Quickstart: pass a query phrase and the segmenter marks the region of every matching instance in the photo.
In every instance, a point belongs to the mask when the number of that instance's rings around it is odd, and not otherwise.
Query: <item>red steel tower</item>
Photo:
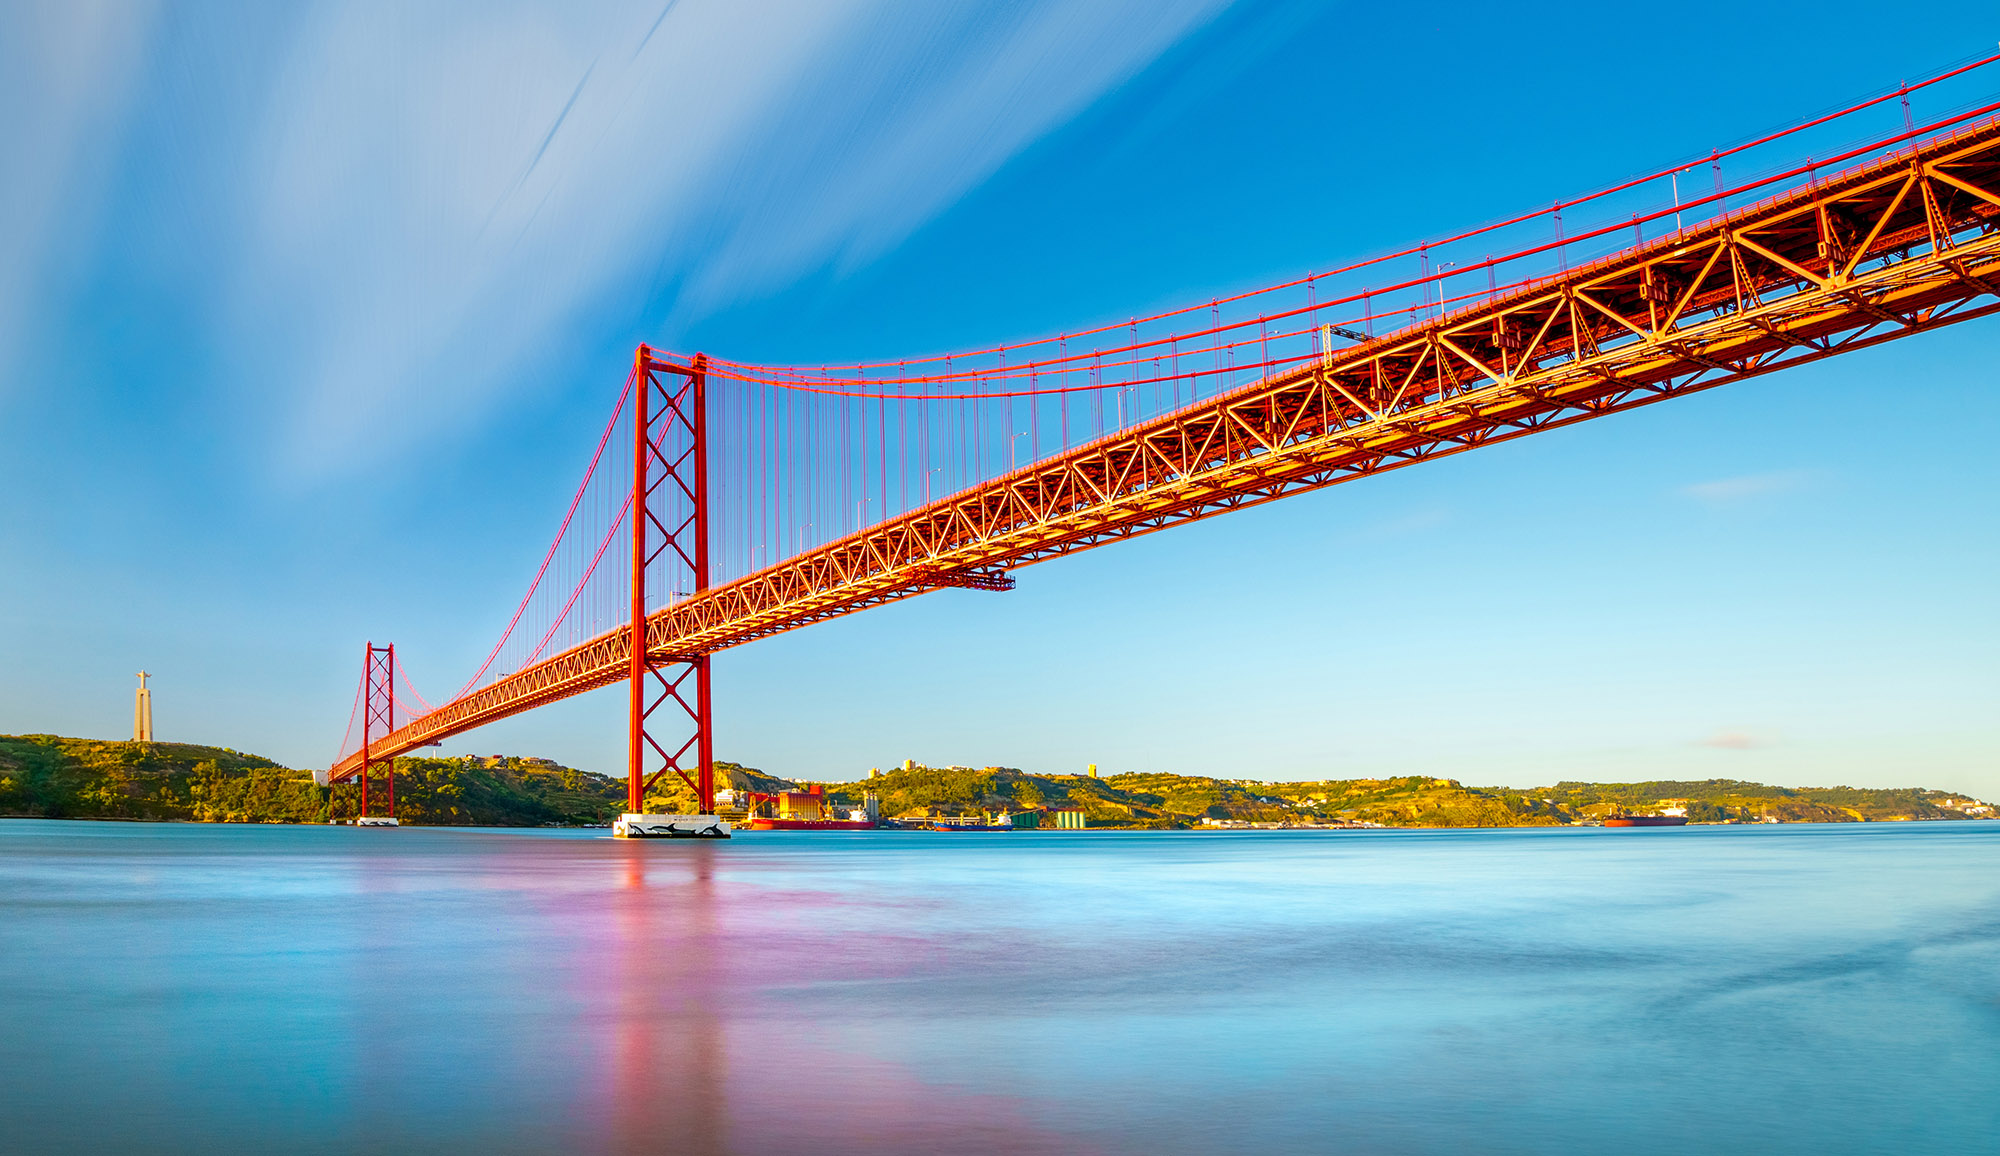
[[[369,779],[376,763],[371,750],[373,737],[377,732],[386,737],[395,731],[394,672],[394,644],[378,647],[371,642],[367,646],[364,663],[364,681],[362,765],[359,775],[361,792],[359,817],[366,818],[370,813]],[[386,795],[387,817],[395,817],[394,786],[394,760],[392,756],[379,761],[386,767]]]
[[[634,467],[632,516],[628,810],[642,815],[646,791],[659,776],[671,770],[696,792],[700,814],[713,814],[714,795],[709,655],[656,653],[648,638],[647,579],[672,556],[692,571],[693,594],[709,590],[709,544],[706,424],[706,358],[698,354],[688,367],[657,360],[648,346],[641,345],[635,353]]]

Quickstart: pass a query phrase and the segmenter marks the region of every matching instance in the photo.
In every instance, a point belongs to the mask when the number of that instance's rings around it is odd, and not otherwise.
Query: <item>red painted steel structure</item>
[[[660,653],[646,645],[648,578],[670,551],[692,571],[695,596],[709,588],[709,547],[705,362],[698,356],[686,367],[660,362],[645,344],[635,352],[633,400],[634,468],[631,527],[630,624],[627,630],[626,675],[629,681],[628,806],[631,813],[644,813],[645,790],[669,770],[694,790],[702,814],[714,812],[710,671],[707,653]],[[664,707],[686,737],[677,745],[660,736],[669,723],[652,717]],[[683,504],[688,511],[678,518],[663,511]],[[648,750],[659,760],[659,768],[648,773]],[[662,501],[676,491],[682,502]]]
[[[370,782],[375,766],[385,767],[387,816],[395,817],[394,753],[380,755],[373,744],[373,734],[392,735],[395,730],[395,653],[393,644],[378,647],[369,641],[364,660],[364,699],[362,705],[362,726],[361,765],[358,775],[360,783],[360,817],[370,817]]]
[[[642,802],[642,747],[660,758],[712,805],[706,657],[727,647],[946,586],[1007,589],[1010,568],[1372,474],[1695,392],[2000,311],[2000,122],[1963,113],[1925,140],[1915,131],[1733,190],[1729,189],[1634,220],[1632,229],[1791,179],[1796,187],[1554,274],[1446,301],[1440,271],[1410,285],[1437,286],[1437,302],[1402,328],[1335,350],[1332,324],[1315,325],[1318,352],[1310,357],[1258,355],[1256,379],[1040,459],[713,587],[708,584],[707,386],[713,375],[831,393],[800,375],[796,384],[703,359],[673,360],[641,346],[635,360],[636,437],[631,621],[460,695],[389,734],[375,750],[393,754],[625,678],[632,682],[633,801]],[[693,595],[647,601],[644,576],[670,550],[693,570]],[[693,724],[694,738],[672,749],[649,736],[650,714],[669,698]],[[653,515],[663,483],[649,472],[656,463],[693,511],[672,529]],[[1216,336],[1215,361],[1270,338],[1261,316],[1254,340]],[[368,759],[359,751],[334,765],[332,779],[350,778]],[[698,779],[688,779],[681,760],[696,748]],[[1103,364],[1106,350],[1090,356],[1093,389]],[[1595,235],[1558,236],[1553,251]],[[850,395],[880,397],[856,381]],[[679,692],[692,675],[695,702]],[[1865,157],[1846,172],[1824,169]]]

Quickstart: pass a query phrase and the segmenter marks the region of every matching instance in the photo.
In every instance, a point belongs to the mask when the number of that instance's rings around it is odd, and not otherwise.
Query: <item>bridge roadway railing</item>
[[[944,586],[983,584],[1010,568],[1305,491],[1762,375],[2000,310],[2000,124],[1987,120],[1908,148],[1557,276],[1500,290],[1488,298],[1063,452],[656,611],[648,619],[647,646],[661,660],[703,654]],[[629,633],[621,628],[500,679],[408,723],[373,746],[378,759],[627,677]],[[332,768],[334,780],[350,777],[361,763],[358,752]]]

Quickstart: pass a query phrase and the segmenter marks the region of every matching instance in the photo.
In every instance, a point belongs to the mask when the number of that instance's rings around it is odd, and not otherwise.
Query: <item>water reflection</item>
[[[608,949],[614,958],[617,990],[610,1033],[614,1040],[606,1116],[611,1122],[611,1151],[630,1154],[669,1151],[700,1156],[726,1153],[727,1040],[722,1010],[729,995],[719,977],[728,974],[727,940],[718,933],[714,849],[711,844],[665,847],[622,841],[623,885],[615,898]]]
[[[851,900],[836,891],[790,885],[807,880],[719,882],[717,844],[620,844],[620,881],[611,902],[608,951],[615,994],[611,1006],[606,1149],[618,1153],[926,1153],[948,1151],[1019,1153],[1089,1152],[1096,1145],[1042,1128],[1020,1100],[930,1081],[912,1067],[842,1047],[857,1018],[894,1011],[852,989],[857,981],[909,978],[910,962],[934,959],[929,951],[850,954],[830,941],[855,934],[837,929]],[[732,1035],[742,1062],[732,1069]]]
[[[626,843],[577,833],[209,827],[4,821],[0,836],[0,1153],[331,1153],[852,1153],[1573,1152],[1606,1154],[1972,1151],[1999,1129],[2000,824],[1872,824],[1841,829],[1176,835],[799,835],[714,843]]]

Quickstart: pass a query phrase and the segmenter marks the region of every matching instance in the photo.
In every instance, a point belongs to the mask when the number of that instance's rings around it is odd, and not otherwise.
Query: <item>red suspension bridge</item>
[[[710,656],[758,638],[944,587],[1005,591],[1019,566],[1255,504],[1683,395],[2000,311],[2000,102],[1964,100],[1918,125],[1912,102],[1947,103],[2000,57],[1991,57],[1695,161],[1452,237],[1263,289],[1040,341],[956,354],[836,367],[768,367],[638,348],[620,400],[530,588],[484,663],[452,697],[434,708],[414,693],[387,649],[371,645],[349,732],[329,781],[368,781],[399,754],[572,695],[622,682],[629,686],[629,810],[643,813],[646,789],[669,772],[686,782],[705,814],[714,810]]]

